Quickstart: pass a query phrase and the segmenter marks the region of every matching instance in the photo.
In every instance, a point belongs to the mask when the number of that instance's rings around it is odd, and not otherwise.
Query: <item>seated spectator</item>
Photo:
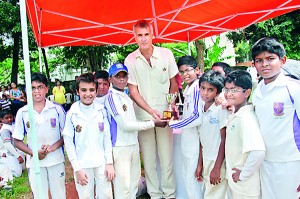
[[[11,104],[10,100],[9,100],[7,95],[5,94],[3,94],[1,99],[0,100],[0,106],[2,110],[11,110]]]
[[[14,116],[15,116],[18,110],[26,104],[26,99],[23,92],[20,90],[14,82],[12,82],[11,85],[10,95],[10,99],[12,100],[11,108]]]

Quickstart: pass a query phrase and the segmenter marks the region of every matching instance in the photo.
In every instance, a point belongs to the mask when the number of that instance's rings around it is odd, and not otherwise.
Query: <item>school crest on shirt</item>
[[[30,125],[29,120],[26,124],[26,127],[29,128],[30,128]]]
[[[274,102],[273,107],[275,117],[276,116],[280,116],[284,115],[284,103],[282,102]]]
[[[125,103],[122,107],[124,111],[127,111],[127,107]]]
[[[76,127],[76,132],[80,133],[82,129],[82,126],[78,125]]]
[[[104,122],[98,122],[98,127],[100,132],[102,132],[104,129]]]
[[[50,118],[50,123],[52,128],[56,128],[56,118]]]

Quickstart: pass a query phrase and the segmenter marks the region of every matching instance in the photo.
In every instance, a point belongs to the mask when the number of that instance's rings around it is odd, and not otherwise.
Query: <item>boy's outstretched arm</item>
[[[16,147],[25,153],[30,155],[31,157],[33,156],[33,152],[32,151],[22,140],[17,140],[19,139],[14,138],[14,142]],[[43,160],[46,156],[45,150],[44,149],[40,149],[39,151],[38,149],[38,156],[39,160]]]
[[[220,173],[221,168],[225,157],[225,147],[226,131],[226,127],[223,127],[220,131],[221,140],[218,152],[217,158],[215,162],[214,166],[210,174],[210,183],[214,185],[216,185],[220,183],[221,182]]]
[[[33,156],[32,150],[21,140],[15,139],[14,137],[14,143],[16,147],[17,148],[24,152],[25,153],[31,155],[29,156]]]

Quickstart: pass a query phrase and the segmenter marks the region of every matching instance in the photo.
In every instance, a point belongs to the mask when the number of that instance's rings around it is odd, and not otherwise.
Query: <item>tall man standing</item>
[[[178,88],[175,77],[178,71],[174,56],[171,51],[165,48],[157,47],[152,45],[153,33],[153,29],[150,23],[144,20],[136,21],[133,27],[134,36],[139,48],[127,56],[125,60],[125,64],[128,68],[129,74],[128,86],[130,94],[136,104],[135,109],[137,119],[145,121],[154,118],[162,118],[163,111],[167,109],[168,105],[165,96],[168,93],[174,93],[178,91]],[[143,157],[147,186],[147,190],[151,198],[175,198],[175,180],[173,174],[172,146],[173,140],[171,129],[167,128],[153,127],[155,128],[139,132],[139,141]],[[156,165],[156,151],[157,149],[161,170],[161,184],[162,192],[159,188]]]

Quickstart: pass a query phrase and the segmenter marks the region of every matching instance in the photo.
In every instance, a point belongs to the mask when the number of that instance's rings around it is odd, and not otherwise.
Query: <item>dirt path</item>
[[[74,180],[74,176],[72,167],[68,159],[66,158],[65,166],[66,176],[66,193],[67,199],[79,199],[76,189],[75,183]]]

